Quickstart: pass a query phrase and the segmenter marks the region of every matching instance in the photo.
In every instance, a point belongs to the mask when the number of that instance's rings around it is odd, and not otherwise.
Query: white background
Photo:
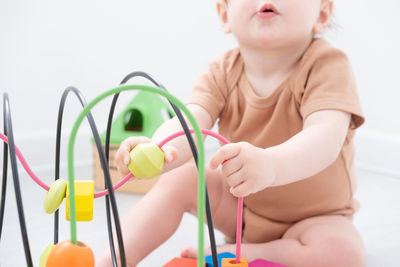
[[[69,85],[76,86],[85,96],[88,101],[100,93],[117,85],[124,76],[131,71],[142,70],[150,73],[159,79],[175,95],[185,101],[194,82],[200,73],[206,69],[209,61],[235,45],[233,37],[221,33],[215,9],[215,1],[163,1],[159,0],[135,1],[122,0],[114,1],[21,1],[1,0],[0,8],[0,92],[9,92],[15,135],[22,150],[33,158],[31,164],[45,168],[46,163],[34,154],[40,144],[42,152],[53,153],[53,144],[49,142],[55,134],[57,110],[62,91]],[[360,97],[367,121],[360,131],[360,142],[359,164],[395,175],[400,175],[400,169],[397,165],[400,131],[400,86],[398,80],[400,72],[400,17],[396,15],[400,8],[400,3],[395,0],[372,1],[368,0],[336,0],[335,23],[326,36],[334,45],[344,50],[352,62],[358,83]],[[65,129],[70,129],[80,109],[74,98],[68,102],[64,123]],[[108,106],[107,102],[93,111],[101,132],[104,128]],[[126,93],[124,99],[130,99],[133,93]],[[120,100],[119,110],[125,105]],[[88,134],[88,129],[80,131]],[[64,130],[68,136],[69,130]],[[82,162],[87,160],[85,155]]]
[[[215,10],[215,0],[198,1],[126,0],[104,1],[0,0],[0,93],[8,92],[10,98],[14,130],[16,141],[34,171],[38,174],[52,172],[54,163],[55,130],[58,106],[63,90],[70,85],[77,86],[89,101],[102,92],[117,85],[127,73],[138,70],[149,72],[156,77],[175,95],[185,102],[195,80],[207,67],[208,62],[235,45],[234,39],[221,32]],[[335,0],[335,23],[326,36],[333,44],[346,52],[351,60],[359,87],[359,94],[367,121],[357,134],[357,167],[376,173],[369,181],[374,189],[384,185],[378,177],[385,175],[400,178],[400,84],[400,29],[400,2],[396,0],[382,0],[378,2],[370,0]],[[398,251],[398,238],[391,232],[385,236],[376,231],[376,236],[366,235],[371,262],[381,262],[390,257],[395,264],[371,264],[375,266],[396,266],[399,260],[393,252]],[[396,229],[399,216],[386,213],[388,219],[377,219],[383,202],[387,206],[386,197],[377,202],[373,199],[375,194],[367,190],[359,190],[365,203],[377,203],[374,215],[364,210],[358,222],[364,233],[375,233],[372,229],[383,228],[380,223],[392,223],[392,229]],[[91,165],[92,154],[88,128],[85,124],[78,135],[75,164],[87,173]],[[80,109],[77,101],[72,95],[67,103],[65,114],[62,162],[66,159],[65,149],[70,129]],[[104,130],[110,100],[93,110],[100,131]],[[132,98],[133,93],[125,93],[120,101],[119,110]],[[392,194],[380,193],[390,199],[400,190],[395,188],[398,183],[393,182],[390,186]],[[30,198],[25,195],[24,200],[29,202]],[[376,218],[377,224],[370,218]],[[399,203],[391,200],[390,204]]]

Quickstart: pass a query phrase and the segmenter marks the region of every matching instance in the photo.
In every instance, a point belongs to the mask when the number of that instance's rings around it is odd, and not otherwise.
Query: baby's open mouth
[[[263,20],[268,20],[272,19],[278,15],[279,15],[279,13],[273,4],[264,4],[258,9],[257,13],[257,17]]]
[[[264,13],[273,12],[271,13],[275,12],[271,9],[266,9],[262,11]]]
[[[261,13],[274,13],[278,14],[278,13],[274,5],[270,4],[263,4],[265,5],[261,6],[258,12]]]

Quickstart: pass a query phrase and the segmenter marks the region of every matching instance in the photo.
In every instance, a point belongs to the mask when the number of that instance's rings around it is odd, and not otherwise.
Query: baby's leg
[[[197,171],[194,163],[188,163],[180,167],[162,175],[154,188],[143,197],[138,204],[134,206],[122,223],[123,238],[124,242],[128,266],[136,266],[142,259],[170,237],[178,227],[184,212],[190,212],[195,214],[197,211]],[[221,179],[219,170],[215,171],[207,170],[206,172],[211,208],[213,210],[215,226],[221,228],[223,232],[230,235],[234,235],[235,231],[236,202],[234,197],[230,195],[222,178]],[[96,261],[96,266],[112,266],[110,256],[109,249],[101,258]],[[221,209],[220,206],[226,206]]]
[[[265,243],[253,244],[243,244],[242,249],[242,256],[248,258],[249,261],[260,258],[284,264],[291,267],[305,267],[322,266],[326,267],[333,266],[359,267],[366,266],[365,249],[359,233],[349,219],[339,215],[328,215],[308,218],[293,225],[284,235],[281,239]],[[234,246],[228,245],[217,249],[220,251],[230,251],[234,253]]]

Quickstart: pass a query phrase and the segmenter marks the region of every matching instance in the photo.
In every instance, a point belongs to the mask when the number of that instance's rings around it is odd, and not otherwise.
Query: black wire
[[[102,166],[104,174],[106,184],[111,187],[109,191],[110,200],[115,224],[118,241],[120,249],[121,258],[121,262],[122,266],[126,266],[125,257],[124,247],[122,239],[122,235],[118,213],[117,208],[114,191],[112,185],[107,162],[102,146],[98,131],[93,118],[92,114],[89,112],[87,115],[88,122],[89,122],[96,145],[99,154],[100,162]],[[83,96],[79,90],[73,87],[68,87],[64,92],[61,100],[58,117],[57,130],[56,158],[56,180],[59,176],[59,162],[61,131],[62,122],[62,118],[65,102],[67,97],[70,92],[72,92],[76,95],[83,107],[87,106],[86,105],[86,101]],[[58,232],[57,237],[55,232],[55,240],[58,239]],[[58,231],[58,224],[57,226],[57,233]],[[56,227],[56,221],[55,224]]]
[[[219,266],[216,245],[213,222],[209,199],[207,187],[206,185],[206,215],[209,233],[210,243],[212,254],[213,262],[213,266],[217,267]],[[198,168],[198,155],[196,146],[191,133],[187,124],[179,108],[178,108],[172,103],[168,100],[177,116],[181,124],[184,131],[192,152],[194,159]],[[112,121],[115,108],[119,95],[118,93],[114,95],[110,109],[107,126],[107,132],[106,136],[105,149],[107,160],[108,162],[109,154],[109,149],[111,130]],[[140,71],[136,71],[129,74],[122,80],[120,84],[124,84],[134,77],[142,77],[147,79],[155,85],[160,88],[166,91],[167,90],[163,85],[150,75],[148,73]],[[112,253],[113,262],[114,264],[115,253],[113,245],[110,253]],[[111,247],[112,241],[110,241],[110,249]],[[111,234],[111,240],[112,238],[112,232]]]
[[[2,185],[1,197],[0,210],[0,240],[1,242],[2,231],[4,216],[5,209],[6,193],[7,181],[8,161],[8,146],[6,142],[3,142],[3,166]],[[4,135],[8,136],[7,135],[5,124],[4,125]],[[5,121],[5,114],[3,114],[4,119],[2,120]]]
[[[109,227],[111,233],[110,244],[113,248],[114,253],[113,260],[113,265],[116,261],[115,252],[112,236],[112,231],[109,207],[110,201],[111,202],[120,250],[121,262],[122,266],[125,266],[125,255],[115,197],[108,169],[109,153],[109,144],[112,119],[119,93],[114,96],[114,97],[109,117],[105,150],[106,158],[103,153],[99,135],[92,116],[89,111],[87,117],[92,130],[105,176],[106,187],[109,188],[109,193],[106,197],[107,219]],[[14,181],[21,228],[21,233],[23,237],[25,253],[27,260],[28,266],[32,266],[31,258],[22,204],[22,201],[19,184],[18,173],[13,169],[16,169],[15,147],[13,137],[9,137],[10,153]],[[60,146],[62,119],[63,111],[67,95],[72,90],[79,99],[82,105],[85,106],[86,102],[80,92],[76,88],[70,87],[65,90],[60,104],[57,127],[55,180],[59,179]],[[218,263],[216,250],[214,230],[207,188],[206,189],[206,211],[214,266],[218,267]],[[3,175],[2,192],[0,208],[0,241],[5,207],[6,186],[7,168],[7,144],[4,145],[3,168]],[[187,125],[179,109],[170,102],[184,130],[191,148],[193,156],[197,166],[198,162],[197,151],[194,141]],[[4,133],[10,132],[12,136],[11,115],[7,119],[7,114],[10,114],[9,107],[8,95],[4,94],[4,117],[6,123]],[[142,72],[135,72],[126,76],[120,84],[123,84],[133,77],[140,76],[149,79],[157,86],[165,90],[165,87],[146,73]],[[58,243],[58,230],[59,226],[58,219],[58,209],[55,214],[54,225],[55,230],[54,235],[54,243]]]
[[[28,238],[23,207],[18,171],[17,164],[15,149],[15,145],[12,126],[11,113],[8,95],[7,93],[4,93],[3,98],[3,109],[4,115],[5,131],[7,134],[9,146],[9,151],[11,167],[13,179],[18,213],[24,249],[26,261],[28,267],[33,267]]]
[[[56,131],[56,141],[55,164],[55,181],[59,179],[60,171],[60,159],[61,141],[62,123],[65,104],[67,97],[70,92],[74,92],[83,107],[87,104],[85,100],[80,91],[73,87],[69,87],[64,90],[59,106]],[[58,208],[54,215],[54,244],[58,244],[59,228],[59,212]]]

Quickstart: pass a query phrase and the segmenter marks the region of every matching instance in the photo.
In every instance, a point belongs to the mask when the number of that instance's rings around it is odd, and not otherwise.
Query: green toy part
[[[130,155],[131,159],[128,168],[135,177],[142,178],[152,178],[156,176],[162,172],[164,164],[164,153],[156,144],[152,143],[142,143],[137,145],[131,150]]]
[[[174,113],[168,102],[163,101],[161,97],[152,93],[144,91],[139,91],[132,100],[115,119],[112,124],[111,131],[110,143],[119,145],[123,140],[131,136],[142,136],[151,137],[159,126],[165,121],[173,117]],[[100,137],[103,144],[105,142],[106,132],[103,132]]]
[[[48,245],[45,250],[40,257],[39,267],[46,267],[47,260],[48,256],[54,247],[56,245],[51,245],[53,244],[49,245]]]
[[[50,187],[49,191],[48,191],[44,200],[44,208],[45,212],[49,214],[53,213],[58,209],[62,202],[66,194],[67,184],[65,180],[61,179],[57,179]]]
[[[183,111],[193,128],[198,148],[198,175],[197,198],[198,224],[198,267],[204,267],[204,227],[205,205],[206,194],[205,177],[205,168],[204,164],[205,158],[204,153],[204,140],[199,126],[194,116],[190,112],[187,107],[174,96],[165,91],[155,87],[140,85],[125,85],[107,91],[98,96],[86,105],[81,112],[74,124],[69,137],[68,148],[68,186],[70,191],[69,198],[70,203],[69,207],[71,220],[70,223],[71,244],[78,244],[76,229],[76,212],[75,193],[74,178],[75,174],[74,169],[74,150],[75,142],[78,130],[84,118],[95,105],[108,96],[124,91],[133,90],[139,90],[156,93],[165,97],[180,109]],[[53,253],[53,252],[49,255],[49,259]]]

